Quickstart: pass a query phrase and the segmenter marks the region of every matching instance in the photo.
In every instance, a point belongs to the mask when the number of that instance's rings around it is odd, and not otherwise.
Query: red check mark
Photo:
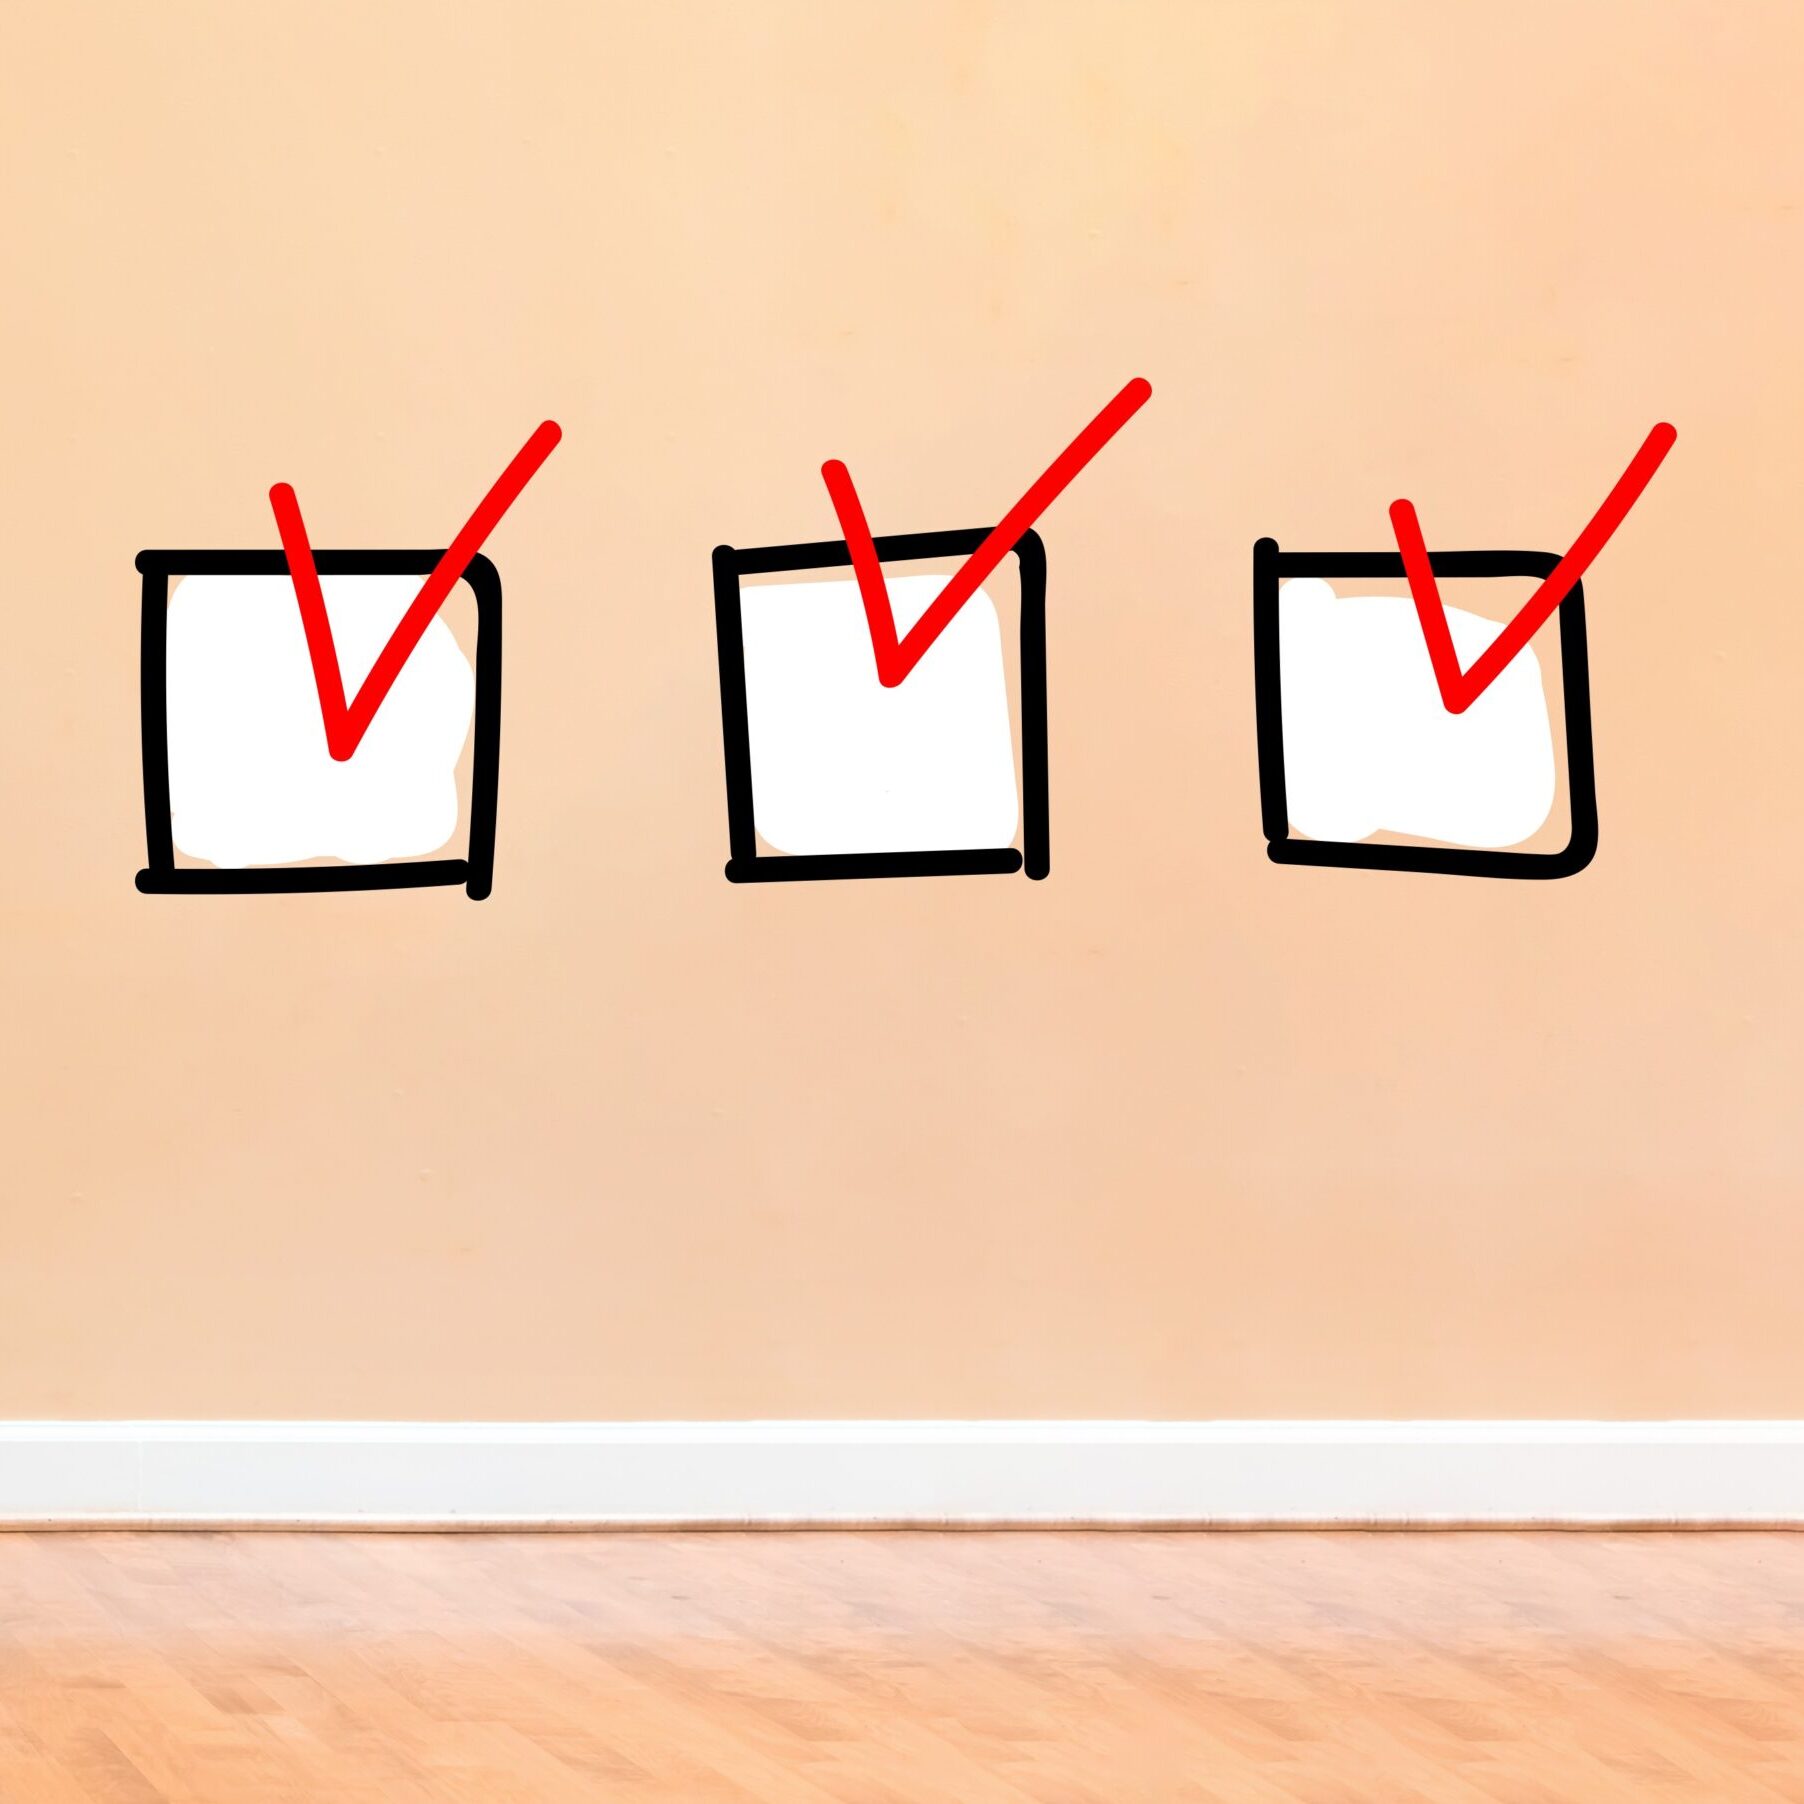
[[[900,642],[885,580],[864,512],[846,466],[836,459],[823,464],[822,474],[840,522],[864,606],[880,683],[887,688],[900,685],[972,595],[1052,502],[1152,395],[1149,383],[1136,377],[1086,426],[971,554]]]
[[[1406,498],[1392,503],[1390,516],[1433,670],[1445,708],[1456,715],[1469,709],[1554,612],[1627,516],[1676,440],[1676,430],[1663,422],[1653,428],[1618,482],[1560,562],[1469,670],[1461,671],[1414,507]]]
[[[404,666],[456,583],[460,580],[483,543],[562,437],[557,423],[546,420],[533,432],[445,551],[371,667],[354,699],[347,706],[336,648],[310,543],[292,486],[275,484],[269,496],[295,591],[311,660],[329,754],[336,761],[350,760]]]

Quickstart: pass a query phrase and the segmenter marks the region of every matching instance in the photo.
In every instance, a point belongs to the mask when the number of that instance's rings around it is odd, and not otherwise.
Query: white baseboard
[[[648,1525],[993,1524],[1804,1524],[1804,1421],[1355,1421],[814,1421],[618,1423],[100,1422],[0,1422],[0,1524],[619,1527]]]

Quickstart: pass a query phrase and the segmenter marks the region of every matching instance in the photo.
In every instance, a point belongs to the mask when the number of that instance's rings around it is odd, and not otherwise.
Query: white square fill
[[[881,685],[858,584],[847,579],[741,585],[740,604],[754,817],[759,835],[776,851],[796,855],[995,849],[1012,844],[1020,816],[1001,624],[992,601],[981,587],[968,599],[905,679],[894,689]],[[950,579],[936,574],[886,578],[898,638],[903,638]]]
[[[286,574],[221,573],[186,575],[169,595],[166,628],[166,705],[171,835],[176,851],[221,868],[279,865],[323,857],[360,865],[424,856],[443,848],[458,830],[460,809],[457,769],[474,711],[475,677],[469,661],[442,617],[431,621],[349,760],[334,761],[327,748],[317,688],[292,581]],[[323,574],[320,580],[347,698],[351,698],[420,589],[420,574]]]

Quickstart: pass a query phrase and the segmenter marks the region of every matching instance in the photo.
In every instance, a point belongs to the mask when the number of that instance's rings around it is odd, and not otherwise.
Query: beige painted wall
[[[1800,534],[1804,156],[1794,114],[1804,15],[1788,4],[1373,5],[128,5],[10,8],[0,29],[5,233],[0,868],[0,1416],[1804,1415]],[[140,898],[136,550],[145,544],[274,544],[266,487],[294,481],[321,544],[439,543],[542,414],[568,438],[492,543],[510,608],[497,890],[483,907],[450,893],[231,901]],[[1053,879],[734,889],[728,886],[707,551],[833,533],[818,462],[845,457],[881,531],[964,525],[995,514],[1100,399],[1142,372],[1155,400],[1050,515]],[[1589,873],[1545,887],[1273,868],[1260,840],[1250,679],[1250,543],[1383,547],[1387,501],[1408,493],[1441,544],[1563,546],[1656,418],[1678,423],[1680,446],[1589,585],[1603,846]]]

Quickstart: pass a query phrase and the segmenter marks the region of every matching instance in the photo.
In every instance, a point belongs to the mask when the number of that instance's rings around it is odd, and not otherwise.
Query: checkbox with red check
[[[759,548],[718,547],[713,564],[731,858],[725,872],[732,882],[1012,873],[1043,879],[1050,870],[1046,723],[1045,550],[1033,524],[1151,395],[1150,385],[1137,378],[1125,385],[992,528],[873,537],[845,464],[831,460],[821,470],[844,538]],[[994,589],[1015,588],[1017,630],[1011,658]],[[1011,716],[1011,685],[1019,695],[1019,746]]]
[[[501,660],[501,579],[480,548],[562,435],[547,421],[534,432],[448,546],[441,551],[312,549],[293,489],[280,483],[270,493],[282,550],[145,550],[136,560],[141,576],[141,725],[148,860],[136,883],[146,893],[240,894],[461,886],[472,899],[486,898],[492,885],[498,773]]]

